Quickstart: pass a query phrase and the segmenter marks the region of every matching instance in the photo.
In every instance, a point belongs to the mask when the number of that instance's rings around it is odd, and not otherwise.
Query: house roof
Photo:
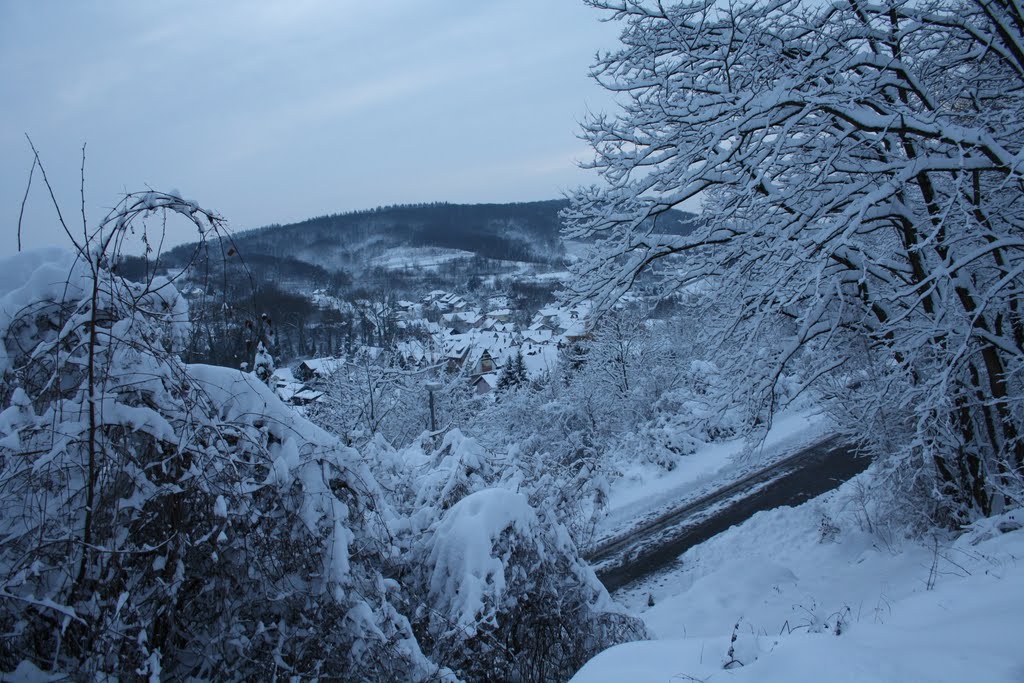
[[[344,364],[344,360],[331,357],[325,357],[304,360],[299,364],[315,374],[323,376],[331,374],[340,369]]]
[[[322,392],[310,389],[305,389],[294,394],[294,400],[306,402],[311,402],[316,401],[322,398],[324,394]]]
[[[532,326],[523,334],[523,338],[537,343],[548,342],[553,339],[553,334],[550,328],[538,325],[536,326]]]
[[[527,343],[522,346],[524,365],[529,379],[538,379],[555,368],[558,363],[558,350],[556,346],[549,344],[539,345]]]
[[[276,368],[272,374],[272,378],[276,381],[283,382],[295,382],[297,381],[291,369],[287,367],[279,367],[281,368]]]
[[[475,379],[472,385],[477,386],[484,382],[490,389],[496,389],[498,382],[498,374],[490,373],[480,375],[476,380]]]

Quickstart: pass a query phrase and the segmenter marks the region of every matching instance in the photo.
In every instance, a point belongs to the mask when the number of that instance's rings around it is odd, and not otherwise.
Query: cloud
[[[618,29],[596,22],[596,14],[581,3],[523,0],[513,3],[402,0],[374,3],[298,0],[286,3],[231,0],[215,2],[106,0],[74,3],[0,3],[0,160],[0,210],[19,205],[29,158],[21,132],[29,132],[43,151],[61,201],[76,206],[80,143],[89,142],[88,191],[96,205],[109,205],[119,190],[171,183],[227,214],[234,223],[249,226],[381,203],[442,199],[482,201],[552,197],[579,175],[572,162],[587,152],[576,139],[577,119],[604,95],[585,76],[591,57]]]

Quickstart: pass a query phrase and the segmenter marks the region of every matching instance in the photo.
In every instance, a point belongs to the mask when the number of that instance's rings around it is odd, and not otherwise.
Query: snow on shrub
[[[34,670],[85,677],[267,679],[275,675],[417,680],[437,672],[420,652],[407,619],[393,607],[397,585],[380,574],[384,555],[391,555],[388,508],[370,474],[349,449],[287,408],[254,376],[222,368],[184,365],[177,356],[187,333],[186,303],[167,279],[130,283],[106,267],[116,260],[109,235],[129,230],[133,220],[164,209],[215,225],[217,218],[174,196],[150,193],[129,196],[77,255],[54,252],[20,254],[0,266],[0,539],[0,672]]]
[[[429,594],[433,606],[451,619],[438,625],[442,637],[453,634],[476,635],[478,628],[497,627],[496,615],[506,599],[515,607],[516,595],[505,595],[508,582],[524,582],[531,567],[517,566],[508,567],[513,576],[506,577],[505,565],[510,559],[520,539],[539,540],[537,515],[524,495],[501,489],[486,489],[472,494],[453,506],[436,527],[428,561],[431,571]],[[538,564],[546,559],[544,545],[537,545],[535,558]]]
[[[473,492],[451,507],[418,546],[415,555],[424,566],[423,585],[426,599],[416,614],[421,640],[438,662],[443,663],[468,680],[513,680],[532,681],[565,680],[596,652],[615,643],[642,637],[644,630],[639,621],[614,612],[606,592],[589,567],[580,559],[565,527],[557,523],[552,516],[531,506],[525,494],[498,487]]]
[[[416,510],[428,506],[436,506],[443,510],[451,507],[471,492],[483,488],[493,482],[497,474],[491,462],[491,456],[476,440],[466,437],[458,428],[446,433],[440,446],[432,455],[433,464],[424,471],[417,484]]]

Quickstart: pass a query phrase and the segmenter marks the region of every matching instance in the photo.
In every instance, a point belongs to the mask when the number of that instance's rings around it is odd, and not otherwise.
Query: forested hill
[[[567,200],[549,200],[536,202],[473,205],[441,203],[389,206],[363,211],[322,216],[287,225],[274,225],[235,234],[235,247],[248,259],[267,257],[298,260],[334,272],[341,270],[356,273],[373,266],[387,266],[388,253],[400,259],[403,250],[458,250],[488,259],[540,263],[560,263],[566,253],[559,235],[561,224],[558,212],[567,206]],[[659,231],[688,233],[692,215],[674,211],[673,220],[659,223]],[[185,245],[172,252],[171,259],[191,253],[191,246]]]

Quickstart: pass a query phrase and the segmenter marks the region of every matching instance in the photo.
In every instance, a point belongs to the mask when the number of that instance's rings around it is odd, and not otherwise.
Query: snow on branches
[[[755,422],[763,424],[779,406],[778,380],[787,366],[803,362],[808,386],[829,385],[862,439],[879,444],[875,416],[885,412],[887,426],[898,425],[901,453],[928,464],[915,484],[957,519],[990,512],[1022,497],[1024,474],[1024,412],[1020,403],[1024,365],[1024,237],[1022,233],[1024,82],[1024,18],[1015,4],[996,1],[839,3],[819,7],[788,0],[732,4],[592,1],[625,22],[622,49],[599,58],[592,75],[624,102],[618,115],[593,117],[584,128],[605,186],[580,189],[565,214],[568,237],[594,239],[594,249],[577,267],[577,292],[607,305],[627,290],[642,272],[654,269],[670,290],[700,282],[719,315],[708,318],[707,339],[736,348],[724,370],[752,403]],[[689,236],[658,234],[658,216],[700,194],[706,206],[700,227]]]
[[[0,454],[0,631],[0,672],[33,669],[56,675],[239,679],[331,676],[417,680],[438,672],[419,651],[409,623],[392,604],[394,588],[381,576],[382,558],[391,554],[387,504],[355,453],[287,408],[257,377],[231,369],[184,365],[178,356],[188,328],[187,305],[168,278],[151,276],[138,283],[123,278],[115,271],[122,239],[146,216],[185,215],[203,235],[219,226],[215,216],[173,195],[151,192],[128,196],[72,253],[53,250],[21,254],[0,264]]]
[[[644,635],[639,621],[607,610],[607,595],[542,497],[532,506],[521,473],[454,429],[437,445],[428,431],[404,452],[395,451],[379,433],[359,453],[285,404],[265,383],[274,359],[259,345],[255,372],[181,362],[189,327],[187,304],[169,277],[157,277],[148,261],[140,283],[118,274],[120,243],[138,221],[184,215],[206,235],[205,212],[171,194],[132,195],[73,251],[32,252],[0,262],[0,630],[0,676],[242,680],[313,679],[433,681],[567,678],[601,647]],[[487,510],[475,532],[466,510]]]

